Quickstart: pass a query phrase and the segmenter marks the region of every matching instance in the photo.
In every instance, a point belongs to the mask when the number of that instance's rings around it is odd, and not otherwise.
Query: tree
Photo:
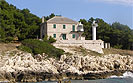
[[[40,31],[39,28],[40,30],[39,26],[41,22],[41,19],[35,15],[34,15],[31,13],[30,12],[28,9],[24,9],[22,10],[18,9],[14,6],[12,4],[8,4],[5,0],[1,0],[0,3],[0,27],[2,28],[1,31],[3,30],[5,37],[6,38],[2,38],[6,40],[6,41],[10,40],[11,41],[15,38],[17,37],[19,40],[19,41],[24,39],[31,38],[37,38],[35,37],[39,36],[40,33],[38,32]]]
[[[49,20],[49,19],[54,17],[55,15],[56,14],[52,13],[48,16],[44,16],[44,20],[46,21]]]
[[[132,30],[126,25],[120,24],[119,22],[115,22],[112,24],[112,28],[113,28],[115,33],[120,35],[116,35],[119,36],[115,39],[117,42],[117,44],[121,45],[121,48],[124,49],[131,49],[132,48],[133,38]]]

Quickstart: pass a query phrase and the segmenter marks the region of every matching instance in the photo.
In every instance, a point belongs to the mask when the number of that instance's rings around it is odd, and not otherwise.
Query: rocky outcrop
[[[43,54],[43,56],[39,55],[37,55],[33,57],[30,53],[18,52],[12,57],[7,59],[6,59],[4,64],[1,68],[0,66],[0,81],[20,81],[27,82],[47,80],[56,80],[69,78],[74,79],[79,79],[96,78],[103,78],[107,77],[107,74],[112,75],[110,74],[114,71],[118,73],[118,70],[121,71],[133,70],[133,57],[131,56],[122,56],[118,54],[111,54],[103,56],[89,56],[91,55],[85,56],[74,55],[70,56],[62,55],[59,61],[53,58],[46,58],[47,55]],[[1,59],[3,59],[3,56],[1,56]],[[110,71],[111,73],[109,73]]]
[[[42,72],[47,72],[55,74],[58,73],[57,68],[53,65],[51,64],[50,60],[44,60],[39,62],[35,59],[34,59],[30,53],[21,53],[21,52],[17,54],[13,57],[7,60],[4,66],[0,68],[2,70],[8,72],[24,71],[30,71],[39,72],[37,71]]]
[[[133,70],[133,57],[129,56],[122,56],[118,54],[108,54],[110,55],[100,56],[80,56],[76,55],[67,57],[64,59],[64,57],[61,57],[61,61],[64,63],[60,65],[60,70],[62,70],[62,69],[67,72],[69,69],[72,73],[85,74],[86,74],[90,72],[99,72],[108,71],[117,70],[115,69],[120,70]],[[71,71],[74,70],[74,72]],[[58,64],[57,62],[56,64]],[[63,68],[62,66],[63,64]]]

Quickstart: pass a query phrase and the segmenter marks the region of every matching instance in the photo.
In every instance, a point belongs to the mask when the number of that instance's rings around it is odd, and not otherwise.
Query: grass
[[[90,51],[89,54],[95,56],[101,56],[104,55],[97,52],[89,50]]]
[[[80,52],[82,52],[83,56],[87,55],[89,53],[88,50],[82,47],[80,47]]]
[[[98,56],[102,56],[110,54],[114,54],[127,55],[133,56],[133,51],[129,50],[115,49],[116,48],[107,49],[103,48],[103,50],[104,54],[101,54],[97,52],[86,49],[82,47],[74,47],[76,48],[72,47],[75,49],[72,49],[78,53],[81,53],[83,57],[84,56],[87,55]]]
[[[133,56],[133,51],[129,50],[116,49],[115,48],[107,49],[104,48],[104,50],[103,48],[104,54],[114,54],[127,55]]]
[[[10,57],[14,56],[17,52],[16,50],[11,50],[13,51],[8,52],[10,51],[2,52],[1,51],[1,55],[4,56],[8,55]]]
[[[79,53],[83,56],[90,55],[95,56],[99,56],[103,55],[99,53],[91,50],[86,49],[81,46],[79,47],[75,47],[73,50],[77,52],[79,55]]]
[[[20,45],[20,43],[0,43],[0,52],[4,52],[16,49],[18,49],[15,47]]]
[[[16,52],[17,48],[15,48],[21,44],[19,43],[0,43],[0,55],[4,56],[8,54],[8,56],[14,56]],[[9,53],[7,52],[10,51]]]

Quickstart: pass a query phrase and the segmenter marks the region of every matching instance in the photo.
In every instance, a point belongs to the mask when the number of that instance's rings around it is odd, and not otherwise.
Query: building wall
[[[56,28],[53,28],[53,24],[55,23],[43,23],[42,22],[40,31],[41,39],[45,36],[45,35],[53,37],[53,34],[56,34],[56,38],[55,39],[57,40],[56,43],[52,44],[57,47],[60,46],[81,46],[87,49],[98,52],[99,53],[103,53],[102,47],[103,49],[104,47],[104,42],[101,40],[85,40],[85,37],[83,37],[79,38],[79,33],[75,32],[72,32],[72,26],[75,25],[75,31],[77,31],[77,28],[78,24],[66,24],[65,23],[66,27],[64,30],[63,27],[64,24],[56,24]],[[66,34],[66,39],[68,40],[62,40],[61,34],[63,33]],[[72,38],[72,34],[75,34],[75,38]]]
[[[43,23],[41,24],[40,33],[40,37],[41,39],[44,38],[45,35],[47,35],[47,23]]]
[[[57,47],[64,46],[81,46],[87,49],[98,52],[99,53],[103,53],[102,47],[103,49],[104,47],[104,41],[100,40],[81,40],[83,41],[79,40],[72,40],[74,41],[70,40],[61,40],[56,42],[53,44],[53,45]]]
[[[77,38],[76,37],[80,36],[76,33],[71,33],[72,29],[72,26],[75,25],[75,31],[77,31],[77,28],[78,24],[56,24],[56,28],[53,28],[53,23],[47,23],[47,28],[48,26],[47,30],[47,34],[48,36],[52,36],[53,38],[53,34],[56,34],[56,38],[54,39],[59,40],[61,40],[62,39],[61,34],[66,34],[66,40],[76,40]],[[75,38],[72,38],[72,34],[75,34]],[[65,27],[67,28],[63,29],[63,25],[67,26]]]

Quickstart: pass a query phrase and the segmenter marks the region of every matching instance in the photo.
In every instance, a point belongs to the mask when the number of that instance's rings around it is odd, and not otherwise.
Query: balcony
[[[80,23],[82,22],[80,22],[77,27],[77,31],[79,32],[83,32],[84,31],[83,26],[84,25]]]
[[[84,24],[79,23],[77,27],[75,27],[77,28],[73,27],[71,32],[77,32],[75,33],[80,32],[84,32],[83,25]]]

